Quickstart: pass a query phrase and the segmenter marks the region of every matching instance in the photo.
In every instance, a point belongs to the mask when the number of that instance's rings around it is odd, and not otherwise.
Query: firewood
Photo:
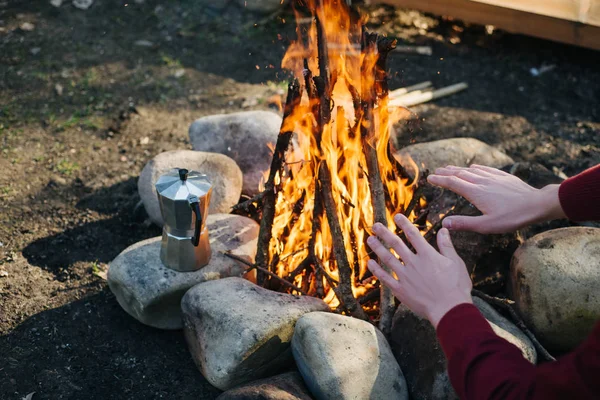
[[[362,308],[354,296],[352,290],[352,273],[347,254],[342,231],[338,218],[336,205],[333,198],[330,171],[324,159],[319,166],[319,186],[328,223],[331,231],[333,251],[339,274],[340,281],[338,287],[341,298],[351,315],[360,319],[367,320],[367,317]]]
[[[429,92],[424,92],[418,95],[414,96],[402,97],[391,100],[388,104],[389,107],[408,107],[424,103],[433,100],[448,96],[459,92],[468,88],[468,84],[464,82],[456,84],[446,87]]]
[[[282,284],[292,289],[302,295],[306,295],[306,292],[289,282],[268,270],[262,267],[257,264],[253,264],[242,258],[231,253],[227,252],[223,252],[222,254],[232,259],[242,263],[249,267],[244,273],[250,272],[252,269],[256,269],[264,274],[269,276],[274,279],[279,281]]]
[[[429,88],[433,85],[431,81],[426,81],[421,83],[420,83],[402,88],[396,89],[390,92],[389,93],[389,97],[390,99],[394,99],[405,95],[411,92],[418,91]]]
[[[432,54],[432,47],[430,46],[413,46],[406,45],[402,46],[397,46],[393,51],[393,52],[398,53],[411,54],[415,54],[431,56]]]
[[[265,191],[263,191],[249,199],[237,204],[232,207],[232,212],[241,211],[249,212],[251,205],[252,207],[255,202],[259,208],[262,204],[263,199],[265,195]]]
[[[363,150],[366,161],[368,173],[368,180],[374,216],[374,223],[380,223],[388,227],[384,187],[380,172],[376,146],[378,142],[370,142],[375,135],[373,131],[374,124],[372,123],[374,103],[377,95],[380,100],[386,101],[389,91],[387,86],[386,65],[387,54],[396,47],[396,41],[385,38],[380,38],[376,35],[364,35],[363,40],[363,52],[372,46],[377,46],[379,54],[376,66],[376,87],[369,90],[363,87],[363,116],[362,120],[368,122],[361,127],[361,134],[363,142]],[[392,290],[382,284],[380,299],[380,311],[379,328],[387,337],[391,331],[392,321],[395,310],[395,300]],[[382,267],[389,273],[391,269],[379,261]],[[376,93],[372,92],[374,88]]]
[[[425,171],[419,179],[418,185],[414,192],[413,191],[413,196],[407,207],[404,211],[403,214],[408,218],[412,212],[418,204],[422,197],[424,189],[427,184],[427,178],[429,174],[429,171]]]
[[[431,87],[415,90],[414,90],[403,95],[395,97],[395,98],[391,100],[395,103],[398,102],[406,103],[407,104],[421,98],[427,94],[432,93],[436,88]]]
[[[265,186],[262,207],[262,216],[257,247],[256,264],[262,266],[270,266],[268,250],[272,236],[272,228],[275,212],[275,203],[276,199],[275,186],[275,179],[277,175],[281,173],[286,153],[289,147],[293,132],[285,132],[281,131],[278,137],[270,168],[269,176]],[[300,86],[297,80],[295,80],[289,84],[282,125],[282,130],[285,125],[286,119],[300,102],[301,98]],[[265,279],[265,275],[258,267],[257,280],[259,286],[263,284]]]

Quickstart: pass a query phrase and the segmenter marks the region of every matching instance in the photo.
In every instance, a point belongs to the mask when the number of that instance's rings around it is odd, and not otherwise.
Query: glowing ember
[[[393,214],[405,212],[411,201],[417,177],[411,180],[402,174],[402,169],[392,157],[389,143],[392,124],[407,114],[405,109],[388,109],[386,73],[382,53],[384,47],[393,48],[395,41],[363,33],[363,22],[342,1],[322,0],[317,8],[317,0],[309,0],[305,6],[314,12],[312,18],[304,18],[298,13],[297,40],[290,45],[281,66],[292,71],[304,90],[302,96],[285,115],[281,133],[294,132],[296,142],[293,149],[286,152],[284,165],[274,177],[275,207],[266,265],[279,276],[288,279],[307,294],[321,297],[334,308],[340,306],[340,297],[333,290],[350,278],[353,296],[357,299],[380,284],[367,271],[368,249],[365,243],[374,221],[384,219],[390,227],[395,229],[392,219]],[[343,242],[350,270],[344,278],[335,251],[331,223],[327,218],[327,212],[336,212]],[[379,197],[375,199],[370,175],[378,169],[382,186]],[[385,216],[376,217],[373,205],[380,200]],[[327,209],[327,201],[332,196],[334,204],[333,211]],[[413,209],[408,215],[411,220],[417,218]]]

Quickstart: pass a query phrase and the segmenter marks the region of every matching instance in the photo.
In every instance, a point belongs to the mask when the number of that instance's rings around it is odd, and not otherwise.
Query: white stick
[[[443,97],[459,92],[468,88],[467,83],[463,82],[429,92],[424,92],[418,95],[414,96],[405,96],[400,98],[392,99],[388,104],[388,106],[395,107],[393,106],[408,107],[420,104]]]
[[[397,46],[393,51],[393,52],[402,53],[417,54],[431,56],[432,54],[432,50],[431,46]]]
[[[405,95],[410,92],[426,89],[432,86],[432,82],[431,81],[427,81],[425,82],[419,83],[417,84],[402,88],[397,89],[389,92],[389,97],[390,99],[394,99]]]
[[[431,87],[425,89],[412,91],[408,93],[401,96],[390,99],[390,101],[397,102],[407,103],[413,101],[414,99],[418,99],[422,98],[425,94],[429,94],[435,91],[435,88]]]

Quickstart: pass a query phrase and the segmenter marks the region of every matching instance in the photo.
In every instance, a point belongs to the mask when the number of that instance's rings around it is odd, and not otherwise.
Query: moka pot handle
[[[194,246],[196,247],[199,245],[201,230],[203,222],[199,204],[199,200],[197,196],[193,196],[188,197],[188,201],[191,208],[196,217],[195,228],[194,235],[191,240]]]

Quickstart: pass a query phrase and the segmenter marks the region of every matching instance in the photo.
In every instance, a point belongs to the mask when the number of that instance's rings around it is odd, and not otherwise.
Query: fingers
[[[366,240],[369,246],[377,255],[382,263],[390,267],[396,271],[397,269],[399,270],[402,266],[400,261],[389,251],[387,247],[382,244],[376,236],[371,236]]]
[[[487,172],[493,175],[500,176],[502,176],[511,175],[506,172],[502,171],[498,169],[487,166],[473,164],[469,167],[472,169],[483,171]]]
[[[410,259],[414,254],[398,236],[392,232],[386,227],[379,223],[376,223],[373,227],[373,232],[381,239],[391,247],[395,250],[402,260],[406,261]]]
[[[460,171],[464,171],[484,177],[494,177],[495,175],[490,173],[490,172],[480,169],[468,167],[462,167],[452,166],[450,165],[445,167],[436,169],[435,174],[438,175],[448,175],[440,172],[442,170]]]
[[[442,221],[442,225],[445,229],[456,231],[472,231],[480,233],[486,233],[489,224],[485,215],[482,216],[455,216],[444,218]]]
[[[461,261],[460,257],[456,251],[451,240],[451,237],[449,232],[446,228],[442,228],[437,235],[437,242],[439,250],[442,255],[455,261]]]
[[[394,218],[396,224],[404,233],[408,240],[412,245],[417,252],[421,252],[432,248],[423,237],[419,231],[405,216],[401,214],[397,214]]]
[[[467,168],[455,167],[448,167],[444,168],[440,168],[436,169],[434,176],[454,176],[468,182],[476,184],[480,183],[486,180],[490,175],[490,174],[484,171],[475,169],[471,170]]]
[[[388,273],[375,261],[371,259],[368,261],[367,265],[370,271],[386,286],[390,288],[393,292],[397,292],[400,288],[400,284],[398,280],[397,280]]]
[[[427,180],[432,184],[451,190],[456,193],[464,197],[468,198],[477,191],[477,186],[473,183],[464,180],[456,176],[430,175]]]

